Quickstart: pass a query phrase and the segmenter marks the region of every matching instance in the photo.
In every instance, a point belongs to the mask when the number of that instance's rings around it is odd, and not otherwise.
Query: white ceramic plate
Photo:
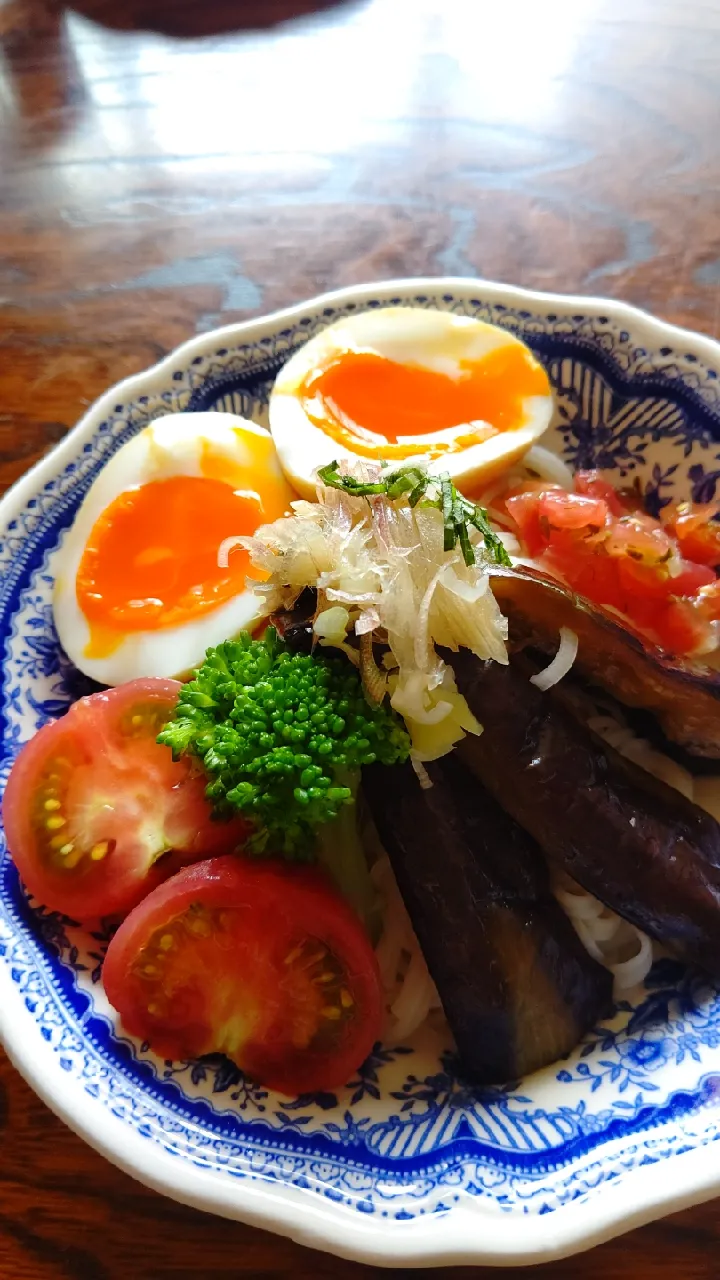
[[[44,1100],[89,1142],[138,1179],[186,1203],[263,1226],[344,1256],[391,1265],[541,1261],[580,1250],[631,1227],[720,1192],[720,1116],[715,1104],[720,1080],[720,999],[700,976],[668,961],[656,966],[643,989],[567,1059],[508,1089],[469,1090],[458,1081],[448,1049],[426,1030],[407,1045],[380,1047],[346,1089],[290,1100],[249,1085],[226,1059],[165,1064],[116,1030],[98,975],[105,940],[27,902],[3,845],[0,849],[0,1030],[9,1056]],[[550,443],[574,466],[598,465],[615,479],[639,476],[651,508],[683,494],[707,501],[720,481],[720,345],[616,303],[533,293],[477,281],[438,279],[386,283],[331,294],[273,316],[204,334],[104,395],[66,439],[7,494],[0,507],[0,638],[4,647],[0,774],[3,785],[20,745],[87,688],[57,646],[50,604],[53,553],[93,478],[111,452],[159,413],[183,409],[233,410],[264,424],[268,391],[284,358],[318,329],[346,312],[400,302],[436,306],[500,323],[522,335],[548,368],[558,402]]]

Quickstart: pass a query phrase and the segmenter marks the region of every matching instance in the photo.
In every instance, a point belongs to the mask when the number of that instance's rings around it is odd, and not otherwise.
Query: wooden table
[[[383,0],[332,6],[305,0],[173,0],[153,6],[143,0],[82,0],[75,13],[23,0],[0,0],[0,480],[7,486],[69,429],[89,403],[113,381],[143,368],[193,333],[353,282],[422,274],[481,275],[531,286],[623,297],[679,323],[717,334],[720,316],[720,6],[716,0]],[[363,1277],[373,1273],[266,1234],[186,1210],[145,1190],[105,1162],[55,1119],[0,1057],[0,1275],[3,1280],[190,1277]],[[538,1276],[687,1280],[720,1275],[720,1206],[716,1203],[671,1217],[580,1258],[538,1269]]]

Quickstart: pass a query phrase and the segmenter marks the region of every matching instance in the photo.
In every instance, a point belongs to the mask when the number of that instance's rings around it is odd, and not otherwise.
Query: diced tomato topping
[[[661,575],[657,565],[649,565],[634,559],[627,555],[623,558],[617,555],[616,561],[611,570],[615,575],[622,597],[619,607],[626,609],[626,602],[636,596],[644,600],[656,600],[665,598],[669,577],[667,573]]]
[[[670,585],[673,594],[677,596],[692,597],[703,588],[716,584],[717,580],[714,570],[707,565],[683,560],[680,572],[673,576]]]
[[[671,538],[656,521],[647,515],[639,514],[625,514],[613,521],[604,542],[605,551],[610,555],[622,558],[628,558],[639,564],[655,567],[659,578],[664,578],[669,572],[669,564],[676,549]]]
[[[516,526],[524,551],[579,593],[596,603],[624,613],[631,629],[676,654],[690,654],[714,647],[713,623],[720,620],[720,592],[713,566],[720,565],[720,504],[681,503],[664,511],[660,522],[638,508],[634,495],[619,493],[598,472],[578,472],[574,492],[533,480],[505,495],[505,507]]]
[[[698,612],[688,600],[676,600],[668,603],[663,613],[657,629],[662,638],[663,646],[673,653],[682,654],[693,653],[703,646],[708,637],[708,629]]]
[[[541,525],[537,497],[537,493],[531,492],[521,493],[508,496],[505,503],[506,510],[515,521],[518,528],[518,532],[528,554],[532,556],[539,555],[547,544],[547,539]]]
[[[720,525],[716,518],[720,512],[720,503],[695,504],[689,503],[679,503],[667,508],[662,513],[663,524],[676,539],[684,556],[689,560],[702,564],[712,566],[720,565]]]
[[[607,505],[603,500],[570,493],[558,487],[548,487],[539,491],[519,493],[506,499],[506,508],[516,521],[524,539],[529,535],[534,542],[539,539],[541,545],[550,541],[552,531],[565,529],[597,532],[604,527],[608,513]]]
[[[603,500],[613,516],[619,516],[625,513],[627,509],[618,493],[609,482],[604,479],[598,471],[580,471],[575,474],[574,481],[576,493]]]
[[[538,504],[541,519],[546,520],[549,528],[598,531],[604,527],[609,513],[607,504],[601,499],[563,491],[551,490],[538,495]]]
[[[695,604],[698,611],[704,619],[710,622],[720,621],[720,581],[716,578],[712,583],[702,587],[698,592]]]

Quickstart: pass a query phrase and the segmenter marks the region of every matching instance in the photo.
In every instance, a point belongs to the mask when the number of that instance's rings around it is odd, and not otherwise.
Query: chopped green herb
[[[323,484],[343,491],[353,497],[387,496],[391,501],[407,494],[410,506],[433,507],[441,511],[444,525],[444,549],[449,552],[459,545],[466,565],[473,565],[476,559],[474,549],[469,537],[469,527],[473,527],[481,534],[486,550],[492,561],[502,565],[510,565],[511,561],[501,540],[492,529],[485,508],[464,497],[456,488],[448,474],[431,475],[422,467],[411,465],[389,473],[378,481],[367,482],[339,473],[339,462],[335,461],[319,469],[318,474]]]

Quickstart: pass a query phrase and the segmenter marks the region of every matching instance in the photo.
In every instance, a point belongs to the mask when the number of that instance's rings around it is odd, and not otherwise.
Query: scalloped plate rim
[[[8,1058],[43,1102],[75,1133],[124,1172],[150,1188],[188,1206],[292,1238],[295,1242],[355,1261],[398,1268],[449,1265],[529,1265],[552,1261],[579,1253],[670,1213],[713,1198],[720,1189],[720,1176],[714,1144],[672,1157],[675,1172],[679,1163],[687,1174],[681,1191],[669,1189],[664,1162],[629,1172],[625,1179],[602,1188],[584,1204],[571,1203],[551,1215],[531,1215],[510,1219],[500,1212],[482,1212],[474,1201],[454,1206],[449,1213],[405,1223],[390,1220],[364,1219],[346,1209],[324,1208],[295,1187],[241,1181],[231,1185],[209,1170],[197,1171],[192,1164],[149,1148],[141,1137],[81,1089],[70,1089],[54,1055],[43,1055],[43,1039],[34,1025],[33,1036],[41,1053],[34,1055],[30,1037],[19,1045],[3,1037]],[[19,994],[0,967],[0,1027],[13,1003],[21,1004]]]
[[[187,1205],[289,1236],[298,1242],[354,1260],[392,1267],[487,1264],[510,1266],[549,1261],[580,1252],[663,1215],[712,1198],[720,1192],[720,1175],[714,1143],[673,1156],[674,1178],[670,1187],[664,1162],[631,1170],[618,1182],[599,1188],[583,1204],[569,1203],[553,1214],[512,1217],[481,1210],[475,1201],[454,1206],[449,1213],[403,1223],[394,1220],[362,1219],[348,1210],[311,1201],[298,1188],[251,1182],[224,1183],[210,1170],[197,1170],[191,1163],[149,1148],[141,1137],[65,1077],[53,1054],[43,1052],[43,1040],[36,1026],[29,1037],[20,998],[4,969],[0,966],[0,1036],[10,1060],[42,1100],[74,1131],[113,1163],[144,1184]],[[152,388],[155,381],[177,365],[210,353],[215,346],[256,339],[292,323],[305,314],[389,294],[397,296],[458,291],[469,297],[477,291],[487,301],[567,314],[600,315],[702,357],[720,374],[720,341],[667,322],[636,306],[600,297],[536,291],[477,278],[448,276],[393,279],[333,290],[273,312],[211,330],[188,339],[151,366],[114,384],[90,406],[75,427],[4,494],[0,503],[0,524],[57,473],[116,404]]]

